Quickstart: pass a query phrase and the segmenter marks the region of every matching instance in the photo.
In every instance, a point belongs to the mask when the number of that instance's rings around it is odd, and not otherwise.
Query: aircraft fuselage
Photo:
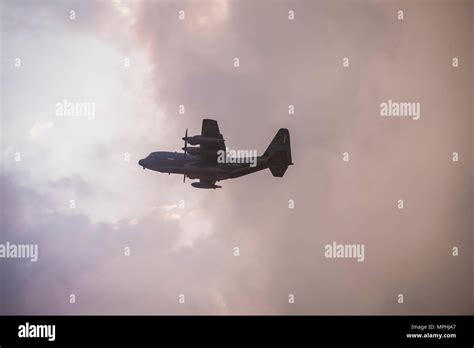
[[[145,169],[148,169],[163,173],[185,175],[191,179],[196,179],[218,181],[231,178],[235,178],[265,169],[269,167],[268,158],[257,157],[256,161],[254,160],[240,158],[237,163],[219,163],[203,159],[199,156],[194,155],[175,152],[154,152],[145,158],[141,160],[137,163]]]

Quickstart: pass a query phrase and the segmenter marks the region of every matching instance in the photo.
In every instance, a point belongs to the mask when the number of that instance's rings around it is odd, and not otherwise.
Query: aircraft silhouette
[[[192,186],[197,188],[210,189],[220,188],[222,186],[215,185],[216,181],[240,177],[249,174],[268,168],[275,177],[282,177],[287,169],[292,163],[290,143],[290,135],[288,129],[283,128],[279,130],[262,156],[240,158],[229,157],[226,151],[225,143],[216,120],[204,119],[202,123],[202,134],[189,137],[186,130],[185,137],[181,138],[185,141],[183,149],[185,153],[159,151],[150,153],[147,157],[139,160],[138,164],[144,168],[164,173],[184,175],[183,183],[187,177],[191,179],[199,179],[199,182],[192,182]],[[198,146],[189,148],[188,144]]]

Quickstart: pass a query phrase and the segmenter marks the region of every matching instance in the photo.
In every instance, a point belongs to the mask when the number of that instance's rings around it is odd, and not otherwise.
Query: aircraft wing
[[[224,139],[219,130],[217,121],[209,119],[204,119],[202,123],[202,127],[201,134],[203,137]],[[201,144],[200,147],[208,153],[212,153],[213,154],[205,155],[206,159],[210,159],[215,160],[217,159],[217,152],[220,150],[226,151],[224,140],[223,142]]]

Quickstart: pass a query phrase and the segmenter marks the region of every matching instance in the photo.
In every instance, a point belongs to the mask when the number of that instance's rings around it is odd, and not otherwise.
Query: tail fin
[[[290,142],[290,135],[288,129],[281,128],[277,133],[268,147],[264,153],[262,157],[267,157],[269,161],[269,168],[272,173],[274,177],[282,177],[286,171],[289,165],[293,165],[292,160]]]

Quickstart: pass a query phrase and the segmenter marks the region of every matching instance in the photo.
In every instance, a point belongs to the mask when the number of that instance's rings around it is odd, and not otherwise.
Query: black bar
[[[474,343],[474,317],[470,316],[2,316],[0,320],[0,344],[2,348],[14,345],[29,345],[34,343],[49,344],[134,344],[217,344],[240,343],[277,344],[372,344],[451,345],[462,345],[472,347]],[[55,325],[55,340],[50,342],[47,337],[40,338],[19,337],[20,325]],[[408,337],[407,334],[421,334],[423,337]],[[441,338],[432,336],[440,334]]]

